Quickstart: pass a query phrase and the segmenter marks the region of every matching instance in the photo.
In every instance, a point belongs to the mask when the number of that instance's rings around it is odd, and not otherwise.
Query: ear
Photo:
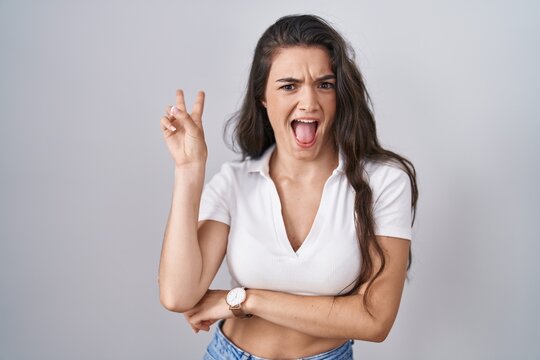
[[[267,105],[265,100],[261,100],[261,103],[266,109]]]

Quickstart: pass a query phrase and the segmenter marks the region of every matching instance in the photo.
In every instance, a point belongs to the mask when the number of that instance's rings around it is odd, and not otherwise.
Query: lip
[[[301,148],[306,149],[311,147],[316,143],[318,136],[318,131],[320,123],[320,119],[316,117],[307,117],[303,116],[305,117],[296,117],[292,119],[291,119],[290,123],[291,135],[293,138],[296,144]],[[314,138],[312,142],[307,144],[301,143],[298,141],[295,135],[292,125],[293,120],[303,120],[316,121],[317,123],[317,130],[316,130]]]

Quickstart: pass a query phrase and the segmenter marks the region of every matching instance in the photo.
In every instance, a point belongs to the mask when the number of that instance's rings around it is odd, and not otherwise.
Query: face
[[[334,151],[331,130],[336,110],[335,75],[332,70],[331,62],[328,53],[323,48],[315,47],[299,47],[281,48],[273,58],[265,91],[265,97],[262,103],[266,107],[268,116],[275,135],[277,146],[280,151],[284,151],[299,159],[315,159],[326,151]]]

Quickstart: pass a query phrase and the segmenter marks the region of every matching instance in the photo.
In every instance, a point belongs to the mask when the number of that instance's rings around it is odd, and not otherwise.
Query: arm
[[[191,115],[186,112],[183,92],[179,89],[176,94],[176,104],[161,120],[161,127],[166,144],[175,162],[175,177],[172,203],[164,236],[160,262],[158,280],[160,291],[160,301],[168,310],[180,312],[190,308],[202,297],[208,288],[224,257],[228,230],[227,225],[214,221],[203,221],[198,223],[199,206],[203,187],[207,154],[201,118],[204,104],[204,92],[199,92]]]
[[[334,304],[331,296],[301,296],[277,292],[261,290],[249,290],[245,306],[247,312],[252,313],[276,324],[314,336],[333,338],[351,338],[379,342],[384,340],[389,333],[397,314],[405,280],[409,245],[409,240],[386,237],[379,237],[380,242],[387,255],[387,266],[385,270],[373,285],[370,293],[373,317],[368,314],[363,305],[362,298],[365,286],[361,288],[358,294],[344,297],[336,297]]]
[[[158,280],[160,289],[160,300],[164,307],[171,311],[180,312],[193,307],[205,293],[224,258],[228,228],[225,224],[214,221],[201,221],[198,225],[197,221],[204,176],[204,168],[190,171],[176,169],[172,203],[168,221],[163,241]]]
[[[253,314],[276,324],[302,332],[313,336],[331,338],[351,338],[368,341],[381,342],[386,338],[394,322],[398,311],[406,275],[406,270],[408,258],[409,240],[380,236],[379,240],[386,253],[387,259],[385,270],[374,283],[370,293],[371,311],[374,316],[370,316],[363,306],[362,298],[366,285],[362,286],[358,294],[344,297],[336,297],[333,303],[333,296],[303,296],[266,290],[250,289],[243,307],[245,312]],[[232,313],[228,309],[224,299],[226,292],[218,292],[212,291],[207,304],[204,300],[186,314],[192,326],[201,329],[208,329],[204,322],[211,323],[218,318],[232,317]]]

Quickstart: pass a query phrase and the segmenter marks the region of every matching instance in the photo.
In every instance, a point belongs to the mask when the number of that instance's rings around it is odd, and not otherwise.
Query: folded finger
[[[214,321],[208,320],[206,321],[201,322],[201,326],[202,330],[207,331],[211,330],[210,329],[210,327]]]
[[[174,119],[176,119],[179,123],[182,126],[187,130],[193,133],[196,133],[199,129],[199,128],[195,123],[194,121],[188,113],[184,111],[182,111],[176,107],[173,107],[171,112]]]
[[[189,312],[184,312],[183,314],[186,320],[192,329],[194,333],[197,333],[199,330],[195,325],[191,323],[189,315],[187,313]]]
[[[194,333],[197,333],[201,330],[195,326],[191,324],[190,325]]]
[[[176,131],[176,127],[173,126],[170,120],[166,117],[162,117],[160,120],[160,124],[161,130],[165,130]]]
[[[174,105],[167,105],[165,108],[164,113],[165,111],[165,116],[172,116],[173,108],[174,107],[176,106]]]

